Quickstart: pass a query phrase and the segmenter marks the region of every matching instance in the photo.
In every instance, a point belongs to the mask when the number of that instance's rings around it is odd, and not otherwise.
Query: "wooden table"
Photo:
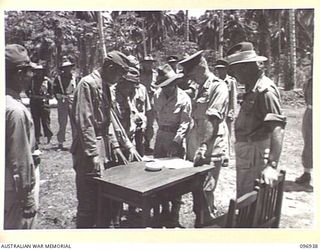
[[[98,184],[99,188],[98,197],[98,226],[103,228],[103,204],[102,200],[106,198],[126,203],[133,206],[138,207],[142,209],[142,226],[147,227],[150,217],[150,209],[158,205],[159,199],[164,197],[168,198],[173,197],[194,191],[201,190],[203,181],[206,173],[210,170],[214,168],[214,166],[205,165],[200,167],[173,169],[163,168],[162,170],[153,172],[145,170],[145,166],[146,162],[134,162],[127,165],[123,165],[104,170],[101,177],[95,177],[94,179]]]

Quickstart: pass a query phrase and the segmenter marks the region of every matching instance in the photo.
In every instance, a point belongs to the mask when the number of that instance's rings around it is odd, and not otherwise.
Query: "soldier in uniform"
[[[131,67],[127,73],[127,74],[122,77],[117,84],[111,86],[111,93],[113,108],[123,127],[125,131],[128,136],[135,144],[135,146],[140,156],[144,156],[144,151],[143,140],[144,134],[147,124],[147,119],[146,114],[151,110],[151,106],[146,88],[144,85],[140,84],[140,75],[139,71],[135,68]]]
[[[113,51],[108,53],[101,67],[81,79],[76,89],[74,96],[74,101],[72,107],[72,118],[76,129],[71,148],[70,150],[73,156],[73,164],[76,174],[76,183],[78,204],[77,213],[77,228],[92,228],[96,223],[97,188],[94,182],[86,177],[94,175],[100,175],[100,171],[104,168],[104,164],[111,160],[111,151],[125,163],[128,162],[121,151],[114,132],[111,120],[112,114],[110,113],[111,107],[111,99],[109,86],[119,81],[120,77],[125,74],[129,66],[129,62],[125,55],[117,51]],[[108,212],[113,217],[113,210]]]
[[[158,69],[158,75],[157,80],[154,84],[155,87],[160,88],[155,92],[154,101],[154,107],[156,119],[159,127],[156,138],[154,150],[154,158],[175,157],[183,158],[185,153],[183,146],[183,141],[188,131],[191,120],[191,99],[184,91],[177,87],[177,79],[181,78],[183,74],[177,74],[168,63]],[[181,203],[181,196],[180,196],[173,200],[172,201],[172,207],[171,214],[169,214],[169,204],[166,202],[162,202],[162,214],[163,218],[172,220],[173,226],[176,227],[180,227],[179,220],[179,214]]]
[[[34,227],[38,203],[37,199],[38,195],[38,191],[39,169],[36,167],[38,162],[33,160],[33,151],[35,144],[33,123],[31,115],[27,108],[22,103],[20,97],[20,93],[28,89],[31,82],[32,74],[31,63],[27,51],[23,46],[16,44],[10,44],[5,47],[6,86],[6,136],[5,141],[6,145],[5,152],[5,183],[4,206],[4,229],[30,229]]]
[[[311,173],[313,166],[312,160],[313,156],[312,141],[312,90],[312,83],[313,79],[311,78],[310,78],[307,83],[304,90],[304,93],[306,105],[306,109],[303,117],[302,126],[302,134],[304,142],[304,145],[302,155],[302,162],[304,169],[304,173],[294,181],[297,183],[300,184],[309,184],[311,180]]]
[[[35,132],[35,136],[37,144],[41,143],[40,142],[41,130],[41,123],[43,129],[44,135],[47,139],[47,143],[50,143],[51,138],[53,134],[50,128],[50,112],[49,99],[52,98],[53,92],[51,80],[45,75],[45,67],[42,65],[37,65],[33,70],[34,74],[31,85],[31,88],[27,92],[28,97],[29,95],[30,101],[30,108],[32,116],[34,122]]]
[[[253,187],[255,179],[262,177],[267,184],[271,184],[277,179],[278,175],[277,169],[284,135],[284,129],[286,122],[286,117],[282,115],[280,101],[280,94],[274,82],[264,74],[262,62],[267,60],[267,58],[256,54],[252,44],[248,42],[243,42],[236,45],[229,50],[226,58],[229,64],[229,71],[232,76],[236,78],[239,83],[245,85],[245,92],[238,116],[235,121],[235,137],[236,141],[235,146],[237,182],[237,198],[251,191]]]
[[[228,63],[225,59],[221,59],[216,61],[215,68],[217,72],[218,77],[224,81],[226,83],[229,90],[229,98],[228,113],[227,118],[226,120],[229,132],[229,151],[231,148],[231,142],[232,124],[235,118],[236,109],[237,103],[237,84],[236,79],[227,74],[228,68]]]
[[[179,73],[178,66],[179,59],[178,57],[174,55],[171,55],[167,57],[166,60],[167,62],[172,68],[176,73]]]
[[[151,105],[151,111],[147,113],[147,125],[145,133],[145,138],[144,147],[145,153],[149,154],[152,153],[152,149],[150,147],[150,143],[154,135],[154,129],[153,127],[155,119],[153,109],[153,97],[155,89],[152,85],[153,81],[154,83],[156,79],[156,72],[153,68],[153,64],[156,62],[151,55],[147,55],[140,63],[140,82],[146,87]]]
[[[70,111],[71,113],[71,108],[73,100],[73,93],[76,87],[76,83],[75,78],[71,71],[74,65],[75,64],[71,63],[67,57],[64,57],[61,66],[59,67],[60,73],[54,81],[54,94],[57,100],[58,120],[59,126],[59,130],[57,134],[58,144],[58,150],[64,150],[63,144],[65,140],[65,136],[68,120],[71,116]],[[74,126],[72,122],[70,122],[71,127],[72,137],[74,134]]]
[[[195,97],[192,103],[192,116],[194,123],[186,139],[187,151],[187,159],[193,161],[196,166],[201,165],[206,162],[214,165],[215,167],[206,177],[203,187],[203,191],[198,193],[193,192],[194,207],[194,211],[196,215],[195,227],[199,227],[202,220],[206,221],[213,218],[214,208],[214,191],[216,187],[222,163],[225,163],[229,157],[228,144],[228,129],[226,123],[229,96],[226,84],[209,70],[206,60],[202,55],[202,51],[198,51],[180,62],[183,67],[184,73],[186,77],[194,81],[198,86]],[[200,209],[200,200],[206,201],[202,206],[207,208],[205,211],[204,218],[201,218]]]

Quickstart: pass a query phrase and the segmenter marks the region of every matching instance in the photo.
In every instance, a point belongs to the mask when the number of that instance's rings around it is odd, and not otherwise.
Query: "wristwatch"
[[[278,162],[277,164],[277,162],[272,160],[268,160],[267,165],[271,166],[272,168],[277,169]]]

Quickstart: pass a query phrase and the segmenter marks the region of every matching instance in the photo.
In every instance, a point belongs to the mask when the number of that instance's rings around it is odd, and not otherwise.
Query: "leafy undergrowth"
[[[72,167],[72,159],[71,154],[67,151],[56,152],[57,143],[55,136],[51,143],[46,146],[44,138],[41,147],[43,153],[41,167],[40,208],[37,229],[70,229],[75,228],[75,218],[77,205],[75,183],[75,174]],[[285,189],[280,227],[283,228],[312,228],[314,219],[313,187],[297,185],[293,182],[302,172],[301,155],[303,144],[300,129],[304,108],[299,106],[292,107],[289,102],[284,107],[284,111],[288,119],[287,122],[284,144],[281,157],[280,166],[287,170]],[[218,185],[215,193],[215,197],[217,210],[216,215],[220,215],[226,212],[229,204],[230,199],[235,197],[235,168],[234,153],[232,152],[229,167],[221,169]],[[192,208],[192,194],[187,194],[182,197],[183,204],[180,211],[180,224],[187,228],[193,228],[195,218]],[[58,129],[56,109],[52,109],[51,117],[52,123],[52,129],[55,135]],[[70,147],[71,141],[70,127],[68,127],[65,146]]]

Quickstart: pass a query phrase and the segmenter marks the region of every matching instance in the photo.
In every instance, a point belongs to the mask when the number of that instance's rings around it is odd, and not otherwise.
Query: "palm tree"
[[[188,43],[189,39],[189,17],[188,12],[189,14],[188,10],[186,10],[185,21],[185,41],[187,41]]]
[[[296,84],[297,73],[297,69],[296,50],[296,35],[295,16],[295,11],[294,9],[290,9],[289,12],[289,23],[290,45],[290,66],[291,64],[290,70],[290,74],[292,83],[287,83],[286,88],[286,89],[290,89],[295,88]]]

